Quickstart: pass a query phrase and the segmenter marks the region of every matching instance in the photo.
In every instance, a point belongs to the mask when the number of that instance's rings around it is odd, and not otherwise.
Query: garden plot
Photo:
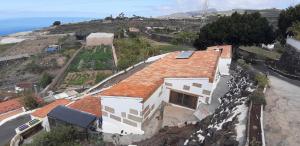
[[[72,72],[68,73],[65,79],[64,80],[63,84],[60,86],[64,87],[68,87],[68,85],[90,85],[90,86],[95,84],[101,81],[107,77],[113,74],[111,70],[102,70],[100,71],[88,71],[76,72]]]
[[[69,68],[69,72],[77,72],[89,70],[112,70],[114,66],[114,65],[112,57],[112,51],[110,47],[104,46],[98,46],[100,47],[90,48],[86,48],[82,51],[79,54],[74,60],[70,66]]]

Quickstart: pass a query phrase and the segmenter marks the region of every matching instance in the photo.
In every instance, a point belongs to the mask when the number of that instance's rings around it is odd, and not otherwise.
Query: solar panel
[[[175,58],[180,59],[187,59],[191,57],[193,55],[194,51],[183,51]]]

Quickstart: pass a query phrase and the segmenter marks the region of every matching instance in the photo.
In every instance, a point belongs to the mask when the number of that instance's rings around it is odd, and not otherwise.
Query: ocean
[[[61,21],[63,25],[64,24],[69,23],[73,23],[91,20],[94,18],[71,17],[42,17],[40,18],[18,18],[4,19],[0,19],[0,36],[4,36],[10,34],[26,31],[32,31],[38,29],[45,28],[43,27],[48,27],[52,25],[54,21]]]

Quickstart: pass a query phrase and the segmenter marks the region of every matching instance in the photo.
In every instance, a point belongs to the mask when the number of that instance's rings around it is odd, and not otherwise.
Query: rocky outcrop
[[[195,146],[236,146],[245,144],[246,121],[248,111],[248,107],[247,105],[250,93],[254,91],[255,88],[254,83],[250,78],[248,73],[239,67],[238,66],[232,74],[232,79],[228,83],[230,90],[224,96],[220,98],[221,102],[220,106],[215,110],[215,113],[202,120],[199,125],[200,129],[196,132],[190,136],[190,138],[185,141],[184,145]]]

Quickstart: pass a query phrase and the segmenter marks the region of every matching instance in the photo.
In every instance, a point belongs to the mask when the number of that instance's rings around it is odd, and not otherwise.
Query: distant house
[[[45,47],[45,52],[48,53],[54,53],[60,50],[61,48],[61,46],[59,45],[49,45],[46,49]]]
[[[107,45],[112,46],[113,44],[114,34],[110,33],[91,33],[86,39],[86,45],[89,46],[94,46]]]
[[[18,93],[25,91],[31,91],[33,88],[33,83],[29,82],[19,82],[21,83],[17,83],[15,86],[15,92]]]
[[[141,31],[139,29],[134,27],[130,27],[129,30],[130,31],[128,32],[137,33]]]
[[[214,46],[205,51],[194,51],[172,52],[138,72],[108,89],[105,90],[97,95],[101,100],[103,125],[102,126],[103,132],[110,133],[117,133],[121,134],[123,132],[127,133],[142,134],[144,133],[144,127],[163,103],[164,102],[179,108],[189,109],[193,111],[196,111],[200,104],[210,104],[212,95],[222,75],[229,75],[229,69],[231,62],[231,46]]]

